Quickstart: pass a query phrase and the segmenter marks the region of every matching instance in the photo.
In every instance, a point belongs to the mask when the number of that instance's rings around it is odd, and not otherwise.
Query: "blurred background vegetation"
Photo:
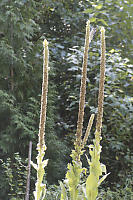
[[[105,98],[104,107],[104,116],[102,134],[102,161],[107,167],[108,172],[111,172],[101,189],[99,199],[133,199],[133,194],[132,190],[133,180],[132,176],[133,170],[133,88],[133,6],[132,0],[81,0],[41,0],[1,0],[0,3],[0,152],[1,162],[0,169],[1,173],[0,180],[0,199],[8,200],[12,199],[24,199],[26,180],[26,171],[28,152],[28,146],[30,139],[33,143],[32,161],[36,159],[36,148],[38,133],[42,76],[42,42],[46,37],[49,43],[50,58],[49,56],[50,66],[47,119],[46,132],[47,158],[49,158],[49,163],[47,169],[47,179],[49,187],[48,195],[47,199],[56,199],[58,191],[58,180],[63,179],[67,167],[67,163],[70,159],[69,155],[71,151],[75,134],[77,118],[80,84],[85,28],[86,21],[90,19],[91,25],[96,31],[95,35],[90,47],[88,66],[87,93],[85,107],[85,119],[84,123],[86,127],[88,120],[92,113],[97,113],[97,104],[99,73],[100,47],[99,27],[104,26],[106,30],[107,55],[106,64]],[[30,199],[32,199],[36,175],[34,169],[32,169]],[[92,142],[93,136],[92,132],[88,143]],[[85,158],[83,158],[83,164],[87,167]],[[49,192],[55,189],[55,193]]]

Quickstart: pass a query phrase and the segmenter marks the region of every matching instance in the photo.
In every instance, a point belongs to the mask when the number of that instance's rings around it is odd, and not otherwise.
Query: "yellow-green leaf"
[[[103,25],[108,26],[107,22],[103,19],[98,19],[98,21],[101,21]]]
[[[94,174],[90,174],[87,179],[86,184],[86,191],[87,199],[90,200],[95,200],[98,194],[98,185],[97,180]]]
[[[100,4],[95,7],[95,8],[99,10],[104,6],[101,4]]]
[[[94,18],[93,16],[91,19],[90,17],[90,22],[95,22],[96,20],[95,16]]]

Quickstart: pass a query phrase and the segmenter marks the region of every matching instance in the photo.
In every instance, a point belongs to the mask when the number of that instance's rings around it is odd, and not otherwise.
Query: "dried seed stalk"
[[[98,113],[97,117],[96,128],[97,132],[101,133],[102,122],[103,114],[103,109],[104,93],[104,89],[105,73],[105,53],[106,49],[105,44],[105,30],[103,26],[101,29],[101,57],[100,72],[100,77],[99,88],[98,103]]]
[[[82,76],[81,80],[80,95],[79,107],[78,120],[77,124],[76,139],[76,144],[77,146],[81,146],[81,141],[83,125],[84,111],[85,100],[86,88],[86,83],[87,71],[88,55],[90,35],[90,22],[88,19],[87,23],[86,28],[85,45],[83,61],[82,70]]]
[[[48,54],[49,56],[48,48],[48,44],[47,40],[44,40],[43,44],[44,48],[43,55],[44,55],[43,64],[43,78],[42,87],[41,104],[40,121],[39,127],[39,131],[38,138],[39,136],[37,147],[38,152],[37,159],[37,165],[32,162],[31,163],[33,166],[37,171],[37,180],[35,185],[36,187],[34,193],[35,200],[37,200],[44,199],[46,191],[46,186],[47,185],[43,184],[43,176],[44,178],[45,171],[44,169],[47,164],[48,160],[44,160],[45,150],[46,152],[45,138],[44,140],[45,134],[45,129],[46,117],[47,101],[48,83]]]

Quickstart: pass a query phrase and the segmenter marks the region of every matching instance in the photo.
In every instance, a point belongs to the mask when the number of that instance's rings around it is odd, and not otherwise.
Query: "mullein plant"
[[[66,174],[66,180],[64,181],[68,186],[71,200],[77,200],[79,195],[79,190],[78,185],[80,184],[80,180],[81,174],[84,170],[84,168],[82,168],[82,163],[80,160],[80,158],[84,151],[83,152],[83,148],[88,138],[89,132],[93,123],[94,115],[92,115],[89,121],[86,133],[84,138],[82,142],[82,138],[83,121],[84,117],[84,107],[85,103],[86,85],[87,69],[88,57],[88,53],[90,41],[90,21],[87,21],[86,27],[85,44],[83,61],[82,70],[82,74],[80,92],[80,96],[79,109],[77,127],[76,136],[76,140],[74,144],[75,149],[73,150],[70,156],[72,157],[72,165],[70,162],[68,165],[68,170]],[[62,188],[61,196],[61,200],[63,200],[67,199],[67,196],[65,188],[62,182],[61,183],[61,190]]]
[[[98,187],[108,175],[106,171],[106,167],[104,164],[100,163],[100,158],[101,148],[100,142],[102,138],[101,135],[102,122],[103,114],[103,109],[104,93],[104,89],[105,71],[105,53],[106,49],[105,40],[105,30],[102,26],[101,31],[101,55],[100,74],[99,90],[98,101],[98,112],[96,121],[96,125],[95,138],[93,141],[93,145],[89,145],[89,151],[91,159],[91,162],[87,157],[88,163],[90,166],[90,172],[86,182],[86,191],[85,195],[88,200],[95,200],[98,194]],[[106,175],[102,176],[103,172]]]
[[[86,83],[87,71],[88,55],[89,45],[93,37],[94,30],[90,31],[90,23],[88,20],[86,27],[86,31],[85,42],[83,62],[82,69],[82,74],[80,92],[79,110],[76,135],[76,139],[74,145],[74,149],[71,154],[72,159],[72,163],[68,163],[68,170],[66,174],[66,178],[64,181],[64,183],[60,182],[61,190],[61,200],[69,200],[67,199],[74,200],[95,200],[98,194],[98,187],[101,183],[107,176],[106,170],[106,166],[101,163],[100,162],[101,144],[100,146],[101,136],[102,121],[103,113],[104,87],[105,71],[105,30],[102,26],[101,31],[101,52],[100,75],[99,90],[98,101],[98,111],[96,125],[95,138],[93,141],[93,145],[89,145],[89,152],[91,160],[90,161],[86,155],[89,166],[89,175],[86,180],[86,183],[84,184],[81,183],[81,178],[84,172],[86,174],[87,169],[82,167],[81,157],[85,151],[84,148],[87,142],[88,138],[93,122],[94,118],[94,114],[92,114],[88,123],[87,130],[82,140],[82,135],[84,115],[85,96],[86,92]],[[101,177],[104,172],[105,174],[101,179]],[[67,193],[66,186],[69,192]]]
[[[44,160],[45,150],[46,152],[45,137],[44,139],[45,133],[46,114],[47,105],[47,101],[48,83],[48,62],[49,58],[48,43],[46,39],[45,39],[43,43],[44,50],[43,53],[43,79],[42,86],[41,105],[40,120],[39,129],[38,140],[37,149],[38,153],[37,158],[37,164],[34,164],[32,161],[31,163],[33,167],[37,170],[37,180],[35,184],[35,188],[34,195],[35,200],[44,200],[46,192],[46,184],[43,183],[44,175],[45,175],[45,171],[44,169],[46,165],[47,167],[48,160]]]

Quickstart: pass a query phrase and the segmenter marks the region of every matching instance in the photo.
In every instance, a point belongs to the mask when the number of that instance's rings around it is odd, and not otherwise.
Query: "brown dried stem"
[[[37,170],[37,181],[35,184],[36,188],[34,192],[34,194],[35,200],[39,200],[44,197],[46,193],[46,186],[47,185],[43,184],[43,179],[45,172],[45,170],[44,169],[47,164],[48,160],[43,160],[44,158],[46,148],[45,143],[44,137],[45,135],[45,129],[46,117],[47,101],[48,83],[48,44],[47,40],[44,40],[43,44],[44,48],[43,57],[44,55],[43,64],[43,77],[42,88],[41,105],[40,121],[39,128],[39,132],[38,136],[39,136],[37,147],[38,152],[37,159],[37,165],[33,163],[32,162],[33,167]],[[43,197],[42,196],[43,194]]]
[[[87,23],[86,28],[85,45],[83,61],[82,70],[82,76],[81,80],[80,95],[79,109],[78,118],[77,126],[76,137],[76,144],[77,146],[81,146],[82,129],[83,127],[84,110],[85,101],[86,87],[86,83],[87,71],[88,55],[89,44],[90,28],[90,22],[88,19]]]
[[[106,49],[105,44],[105,30],[103,26],[101,29],[101,57],[100,72],[100,77],[99,88],[98,103],[98,112],[97,116],[96,129],[96,133],[97,131],[100,135],[101,134],[102,122],[103,113],[103,109],[104,93],[104,89],[105,73],[105,53]]]
[[[90,133],[91,128],[93,123],[94,117],[96,115],[92,114],[89,120],[87,128],[85,135],[83,139],[82,146],[83,149],[87,141],[88,137]]]
[[[47,101],[48,84],[48,55],[49,57],[48,48],[48,44],[47,40],[44,40],[43,44],[44,48],[44,52],[43,53],[44,57],[43,64],[43,77],[42,88],[41,105],[40,121],[39,128],[39,145],[41,149],[45,144],[44,138],[45,134],[45,129],[46,117]]]

